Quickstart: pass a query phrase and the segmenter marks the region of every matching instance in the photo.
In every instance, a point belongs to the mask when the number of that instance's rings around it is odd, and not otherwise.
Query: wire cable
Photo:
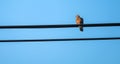
[[[0,42],[47,42],[60,41],[83,41],[96,40],[120,40],[120,37],[104,37],[102,38],[66,38],[62,39],[64,38],[60,39],[36,39],[22,40],[0,40]]]
[[[116,26],[120,26],[120,23],[102,23],[100,24],[86,24],[80,25],[72,24],[68,24],[54,25],[23,25],[9,26],[0,26],[0,29],[32,29],[35,28],[33,29],[38,28],[68,28],[81,26],[86,27],[107,27]]]
[[[55,25],[23,25],[9,26],[0,26],[0,29],[27,29],[30,28],[28,29],[39,28],[66,28],[77,27],[81,26],[86,27],[107,27],[111,26],[109,27],[114,26],[120,26],[120,23],[102,23],[100,24],[85,24],[81,25],[71,24]],[[102,38],[68,38],[54,39],[32,39],[24,40],[26,39],[20,40],[0,40],[0,42],[44,42],[57,41],[82,41],[95,40],[120,40],[120,37],[104,37]]]

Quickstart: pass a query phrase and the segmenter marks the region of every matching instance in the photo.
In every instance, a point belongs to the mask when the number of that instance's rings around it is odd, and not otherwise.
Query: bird
[[[79,28],[82,33],[83,31],[83,26],[82,26],[84,21],[82,17],[79,16],[81,15],[76,15],[76,24],[79,25],[80,25]]]

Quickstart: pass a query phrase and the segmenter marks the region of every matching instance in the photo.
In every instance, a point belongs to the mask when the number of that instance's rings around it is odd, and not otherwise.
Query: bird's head
[[[76,15],[76,18],[80,18],[80,15]]]

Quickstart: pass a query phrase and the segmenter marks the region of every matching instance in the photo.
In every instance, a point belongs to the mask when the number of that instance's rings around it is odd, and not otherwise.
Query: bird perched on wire
[[[81,26],[79,26],[80,31],[84,32],[83,31],[83,26],[82,26],[84,21],[82,17],[79,16],[81,15],[76,15],[76,24]]]

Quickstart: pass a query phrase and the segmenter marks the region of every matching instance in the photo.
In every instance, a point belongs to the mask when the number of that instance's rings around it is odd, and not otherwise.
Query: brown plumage
[[[83,18],[81,18],[78,14],[76,17],[76,24],[79,25],[83,25]],[[80,31],[83,31],[83,26],[79,26]]]

